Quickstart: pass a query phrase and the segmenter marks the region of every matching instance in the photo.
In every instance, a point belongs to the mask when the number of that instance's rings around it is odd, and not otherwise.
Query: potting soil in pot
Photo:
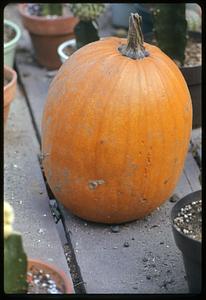
[[[7,78],[4,78],[4,87],[11,81]]]
[[[4,44],[7,43],[14,38],[16,34],[14,29],[10,26],[6,25],[4,25]]]
[[[201,242],[202,238],[202,200],[197,200],[199,201],[194,201],[190,204],[188,204],[181,208],[181,210],[176,217],[173,222],[176,229],[186,235],[196,240]]]
[[[65,292],[57,286],[55,282],[51,277],[49,273],[48,273],[43,270],[36,268],[33,267],[27,274],[28,278],[28,294],[62,294]]]
[[[72,46],[68,46],[64,48],[63,51],[67,56],[71,56],[76,50],[77,49],[72,47]]]

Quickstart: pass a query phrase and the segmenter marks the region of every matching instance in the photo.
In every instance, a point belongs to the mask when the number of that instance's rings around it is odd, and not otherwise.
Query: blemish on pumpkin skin
[[[61,189],[60,185],[56,185],[54,188],[54,191],[57,192],[61,191]]]
[[[105,184],[105,181],[102,179],[98,180],[93,180],[89,181],[88,185],[89,187],[89,189],[94,190],[95,189],[100,185]]]
[[[174,163],[176,164],[178,162],[178,158],[175,158]]]

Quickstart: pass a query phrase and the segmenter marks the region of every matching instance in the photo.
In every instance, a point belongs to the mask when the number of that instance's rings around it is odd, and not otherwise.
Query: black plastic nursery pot
[[[171,212],[172,229],[173,231],[175,241],[179,249],[181,250],[183,258],[189,289],[190,293],[200,293],[202,286],[202,243],[199,241],[189,237],[176,229],[174,225],[174,220],[181,208],[195,201],[202,199],[202,191],[200,190],[189,194],[184,197],[177,202],[174,206]]]
[[[202,102],[201,95],[202,74],[202,64],[194,66],[188,66],[180,67],[180,69],[187,83],[191,96],[193,108],[193,129],[196,128],[201,127],[202,121],[201,114],[202,116],[201,109],[201,100]],[[202,36],[201,32],[195,32],[191,31],[187,34],[197,42],[201,42],[202,40]]]

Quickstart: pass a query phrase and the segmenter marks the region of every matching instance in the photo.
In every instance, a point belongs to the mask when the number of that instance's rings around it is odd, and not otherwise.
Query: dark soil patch
[[[9,26],[5,24],[4,27],[4,44],[7,43],[13,39],[14,39],[14,38],[16,34],[15,30],[10,26]]]
[[[7,78],[4,78],[4,87],[11,81]]]
[[[5,76],[5,73],[4,75],[4,87],[9,84],[12,80],[12,78],[9,78]]]
[[[65,54],[65,55],[70,56],[76,51],[76,48],[75,48],[71,46],[68,46],[64,48],[63,51]]]
[[[174,225],[177,230],[190,237],[196,240],[201,242],[202,238],[202,200],[197,200],[199,201],[194,201],[190,204],[185,205],[178,214],[176,218],[174,220]]]

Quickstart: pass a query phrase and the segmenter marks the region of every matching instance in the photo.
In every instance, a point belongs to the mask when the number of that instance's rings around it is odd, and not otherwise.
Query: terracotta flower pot
[[[32,270],[42,270],[50,275],[51,279],[55,282],[58,288],[63,291],[63,294],[70,294],[74,293],[73,290],[73,286],[71,281],[65,274],[65,273],[54,266],[50,264],[48,264],[39,260],[33,259],[29,259],[28,262],[28,272],[31,272],[32,274]]]
[[[23,23],[24,27],[28,30],[31,38],[37,60],[39,64],[49,69],[57,69],[61,66],[61,62],[57,52],[57,48],[61,43],[74,37],[74,26],[78,23],[78,18],[69,16],[62,16],[55,18],[50,18],[34,16],[30,15],[27,11],[27,4],[19,4],[18,7]]]
[[[10,67],[6,66],[4,66],[4,79],[8,80],[9,81],[4,87],[4,123],[5,125],[8,118],[8,117],[10,105],[13,99],[15,98],[17,81],[17,75],[15,71],[15,70]]]

